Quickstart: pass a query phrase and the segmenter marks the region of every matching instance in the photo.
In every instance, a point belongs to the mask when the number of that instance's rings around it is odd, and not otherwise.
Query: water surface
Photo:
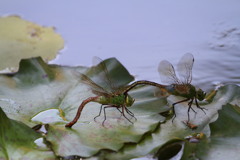
[[[64,37],[66,46],[57,59],[51,62],[52,63],[75,66],[78,65],[91,66],[93,56],[98,56],[104,59],[111,57],[117,57],[138,80],[143,79],[161,82],[156,68],[161,60],[168,60],[175,65],[182,55],[188,52],[192,53],[195,58],[195,62],[193,70],[193,83],[206,90],[213,89],[215,84],[224,83],[240,84],[240,77],[238,69],[240,68],[240,22],[239,18],[240,14],[240,1],[234,0],[190,1],[192,0],[174,1],[153,0],[150,2],[145,0],[97,1],[82,1],[74,0],[66,2],[54,0],[50,1],[44,0],[39,1],[23,0],[13,0],[9,1],[0,1],[1,8],[0,15],[12,14],[16,14],[21,16],[25,19],[47,26],[56,26],[57,32]]]

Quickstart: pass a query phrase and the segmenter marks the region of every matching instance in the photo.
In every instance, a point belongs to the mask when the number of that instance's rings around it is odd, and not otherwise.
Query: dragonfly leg
[[[122,117],[122,111],[118,108],[120,107],[116,107],[117,109],[121,114]]]
[[[198,103],[196,98],[195,97],[195,101],[197,108],[201,109],[205,114],[207,113],[203,110],[208,110],[206,108],[200,107],[200,105]]]
[[[196,114],[198,113],[191,107],[189,108]],[[190,101],[188,104],[188,106],[191,106],[192,105],[193,101]]]
[[[188,106],[188,118],[187,122],[188,124],[190,120],[190,116],[189,113],[191,108],[193,110],[191,106],[193,101],[193,100],[192,98],[188,104],[189,108]],[[194,112],[196,113],[195,110]]]
[[[138,119],[136,118],[135,118],[134,114],[128,109],[125,107],[126,112],[132,117],[136,120]],[[121,117],[123,115],[121,110],[117,107],[118,111],[121,113]]]
[[[98,115],[94,117],[94,121],[96,122],[96,118],[100,116],[101,114],[103,105],[101,105],[100,111]]]
[[[103,110],[104,112],[104,122],[103,120],[102,125],[103,127],[106,120],[107,116],[106,118],[106,109],[108,108],[112,108],[117,106],[107,105],[109,106],[105,106]]]
[[[138,119],[134,116],[134,112],[133,114],[129,109],[125,107],[126,112],[136,120]]]
[[[177,104],[188,101],[190,99],[188,98],[186,99],[185,99],[181,101],[176,102],[172,104],[174,115],[172,120],[172,124],[173,122],[176,117],[175,108],[174,108],[176,104]]]
[[[131,116],[134,117],[134,114],[127,108],[125,108],[126,112]]]
[[[128,120],[129,122],[133,124],[134,123],[130,121],[125,115],[124,111],[125,109],[127,113],[126,107],[124,106],[122,106],[122,116]]]
[[[176,115],[174,105],[173,106],[173,110],[172,108],[174,115],[172,119],[172,124],[173,122],[176,117]]]

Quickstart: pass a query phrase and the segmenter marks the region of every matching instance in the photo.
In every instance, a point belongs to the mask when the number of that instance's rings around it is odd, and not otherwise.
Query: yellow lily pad
[[[18,70],[20,60],[22,59],[41,56],[45,62],[46,62],[55,58],[59,50],[61,50],[64,46],[64,41],[60,35],[55,32],[53,27],[43,27],[28,21],[24,20],[17,16],[9,16],[7,17],[0,17],[0,68],[1,72],[14,72]]]

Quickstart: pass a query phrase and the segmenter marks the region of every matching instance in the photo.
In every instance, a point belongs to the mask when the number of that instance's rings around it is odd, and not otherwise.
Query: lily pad
[[[96,103],[91,103],[87,104],[83,111],[79,121],[71,129],[67,129],[62,125],[50,125],[46,139],[51,143],[56,154],[62,157],[66,157],[72,155],[76,155],[80,157],[89,157],[94,155],[105,148],[113,151],[117,151],[124,146],[125,143],[138,143],[146,133],[153,132],[161,121],[162,122],[166,119],[157,113],[168,111],[170,109],[166,105],[166,99],[160,99],[154,96],[154,89],[151,87],[140,87],[128,93],[136,99],[134,105],[129,108],[133,113],[137,120],[128,115],[128,118],[135,123],[132,124],[122,116],[121,118],[121,114],[116,108],[107,109],[107,119],[104,127],[102,124],[104,116],[103,115],[99,117],[94,122],[94,117],[98,115],[101,105]],[[68,93],[69,98],[67,98],[62,102],[61,109],[64,111],[66,119],[72,120],[76,113],[78,107],[80,103],[74,103],[70,101],[76,94],[76,90],[78,90],[79,100],[82,101],[87,98],[94,96],[85,84],[80,82],[72,91]],[[132,80],[130,75],[125,75],[125,76],[115,81],[111,79],[114,84],[121,86],[122,82],[126,80],[125,85],[127,85],[126,79]],[[116,63],[118,73],[120,68],[119,63],[114,62],[114,59],[111,59],[106,62]],[[149,94],[144,99],[138,95]],[[92,75],[92,79],[96,82],[98,78]],[[111,68],[109,74],[115,73]],[[90,73],[89,71],[85,73]]]
[[[84,67],[65,67],[53,65],[47,65],[41,58],[25,59],[20,62],[20,68],[18,72],[14,74],[6,74],[0,76],[1,85],[0,88],[0,104],[7,115],[13,119],[20,121],[30,126],[34,126],[37,124],[50,124],[46,138],[51,147],[57,156],[64,157],[75,155],[82,157],[89,157],[97,153],[103,149],[108,149],[118,151],[126,143],[136,143],[141,140],[144,135],[155,130],[159,123],[165,121],[164,117],[158,114],[170,110],[166,104],[167,102],[165,98],[158,98],[154,96],[154,89],[151,87],[140,87],[128,93],[136,99],[134,105],[129,108],[135,115],[137,121],[128,114],[128,118],[134,123],[133,125],[123,117],[117,109],[113,108],[107,110],[107,119],[105,123],[105,127],[102,127],[103,115],[97,118],[97,122],[94,121],[94,117],[98,115],[100,108],[100,104],[94,103],[89,103],[84,109],[81,117],[76,125],[71,129],[65,129],[65,124],[74,118],[78,107],[83,100],[94,95],[86,84],[82,83],[79,77],[80,73],[85,73],[101,85],[101,79],[99,79],[99,74],[92,73],[92,68],[88,69]],[[112,81],[117,86],[122,86],[126,85],[134,79],[123,66],[114,57],[105,61]],[[145,94],[145,98],[141,97]],[[53,118],[49,112],[52,113]],[[99,71],[104,72],[103,70]]]
[[[88,157],[97,156],[104,159],[129,159],[154,154],[158,151],[160,157],[163,152],[165,153],[172,152],[172,148],[181,147],[176,150],[176,155],[184,158],[193,152],[197,153],[202,149],[198,145],[194,146],[197,150],[187,150],[188,146],[193,145],[184,140],[188,137],[199,133],[204,134],[206,138],[201,139],[199,144],[206,144],[211,137],[216,138],[219,132],[224,132],[212,127],[213,122],[220,119],[222,107],[228,103],[235,105],[239,105],[240,87],[235,85],[228,85],[220,88],[217,93],[209,104],[203,103],[200,106],[207,109],[205,114],[194,105],[193,108],[198,113],[190,112],[191,123],[198,127],[195,129],[189,129],[183,122],[187,120],[187,103],[178,104],[175,108],[177,117],[172,123],[171,116],[163,117],[161,114],[170,110],[173,103],[182,99],[182,97],[170,96],[167,98],[160,98],[155,96],[155,88],[148,86],[141,86],[134,89],[129,92],[132,97],[136,99],[134,105],[128,108],[133,113],[137,120],[134,119],[131,115],[127,115],[130,120],[135,123],[130,123],[126,118],[122,117],[120,112],[115,108],[107,108],[107,119],[104,127],[102,123],[104,119],[104,115],[97,117],[95,122],[94,117],[98,115],[100,110],[100,104],[91,102],[86,105],[78,122],[70,129],[63,126],[73,119],[79,106],[83,100],[94,95],[86,84],[81,81],[80,74],[83,73],[90,77],[97,83],[105,87],[101,77],[103,71],[100,66],[95,66],[90,68],[82,67],[67,67],[47,64],[40,58],[33,58],[31,59],[25,59],[20,62],[20,67],[18,72],[13,74],[4,74],[0,75],[0,105],[2,109],[12,121],[19,121],[31,127],[41,124],[49,124],[46,135],[41,135],[37,134],[35,138],[44,138],[48,145],[56,157],[68,158],[71,157]],[[112,82],[118,87],[122,87],[133,81],[133,78],[122,64],[113,57],[104,61],[109,72],[109,76]],[[1,156],[6,157],[6,152],[3,147]],[[12,123],[7,122],[6,126],[17,125],[17,123]],[[204,147],[205,155],[210,155]],[[215,148],[216,144],[210,144]],[[6,144],[3,140],[1,144]],[[192,141],[196,141],[193,137]],[[225,143],[230,143],[230,140]]]
[[[41,137],[41,134],[35,132],[35,131],[24,124],[18,121],[13,120],[9,119],[0,107],[0,155],[0,159],[38,159],[40,156],[42,160],[46,159],[51,160],[51,159],[55,159],[54,156],[53,152],[49,150],[51,149],[43,150],[39,149],[37,145],[34,143],[37,139]]]
[[[1,56],[0,65],[0,70],[4,70],[4,72],[14,72],[18,70],[19,63],[21,59],[41,56],[45,62],[49,61],[55,58],[59,50],[63,48],[64,42],[60,35],[55,33],[53,27],[43,27],[28,21],[24,20],[17,16],[10,16],[6,17],[0,17],[0,58]]]
[[[165,123],[160,125],[159,129],[155,132],[146,136],[143,140],[136,144],[127,144],[117,153],[110,153],[112,152],[103,153],[102,156],[106,159],[118,159],[125,160],[138,157],[145,156],[149,154],[154,154],[159,148],[166,147],[165,143],[166,144],[175,139],[180,139],[180,141],[184,141],[185,138],[195,133],[204,133],[208,137],[210,137],[212,132],[209,124],[216,120],[218,117],[218,110],[221,110],[223,106],[229,102],[234,103],[239,103],[240,95],[240,87],[235,85],[229,85],[223,87],[219,89],[211,104],[201,106],[207,109],[206,116],[201,110],[197,110],[196,116],[192,111],[190,114],[191,118],[191,122],[199,127],[195,131],[189,128],[183,123],[187,118],[187,107],[188,107],[186,103],[178,104],[175,109],[177,116],[173,123],[172,123],[171,119]],[[180,100],[180,97],[170,96],[168,99],[170,105],[176,101]],[[196,107],[194,104],[193,106],[194,110]],[[199,152],[201,152],[201,148],[199,148]],[[160,157],[162,155],[157,155]],[[163,154],[167,154],[166,152]]]
[[[76,74],[77,73],[85,70],[84,67],[73,68],[71,69],[67,67],[59,67],[52,65],[48,65],[40,58],[32,58],[34,59],[22,60],[20,63],[20,68],[18,72],[14,74],[2,74],[0,77],[1,84],[0,89],[0,105],[6,114],[12,119],[20,121],[30,126],[34,126],[40,122],[32,122],[31,120],[34,116],[49,109],[59,109],[59,106],[64,98],[71,89],[77,84],[79,79]]]
[[[240,107],[235,105],[228,104],[224,106],[223,105],[223,109],[219,111],[219,118],[214,122],[210,124],[211,133],[211,137],[210,137],[205,145],[198,146],[198,149],[196,153],[196,157],[203,159],[209,160],[214,159],[222,160],[226,159],[237,160],[239,159],[239,155],[238,152],[240,149],[240,132],[239,128],[240,124]]]

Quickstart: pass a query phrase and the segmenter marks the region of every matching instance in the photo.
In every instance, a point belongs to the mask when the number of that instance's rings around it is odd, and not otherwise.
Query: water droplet
[[[45,143],[44,142],[43,138],[39,138],[34,141],[34,142],[37,146],[39,149],[47,149],[47,147]]]
[[[83,124],[90,124],[92,122],[88,121],[83,121],[79,123]]]
[[[54,123],[61,122],[65,122],[60,115],[60,113],[58,109],[48,109],[50,110],[46,110],[42,112],[41,112],[34,116],[31,120],[35,122],[39,122],[43,124]]]

